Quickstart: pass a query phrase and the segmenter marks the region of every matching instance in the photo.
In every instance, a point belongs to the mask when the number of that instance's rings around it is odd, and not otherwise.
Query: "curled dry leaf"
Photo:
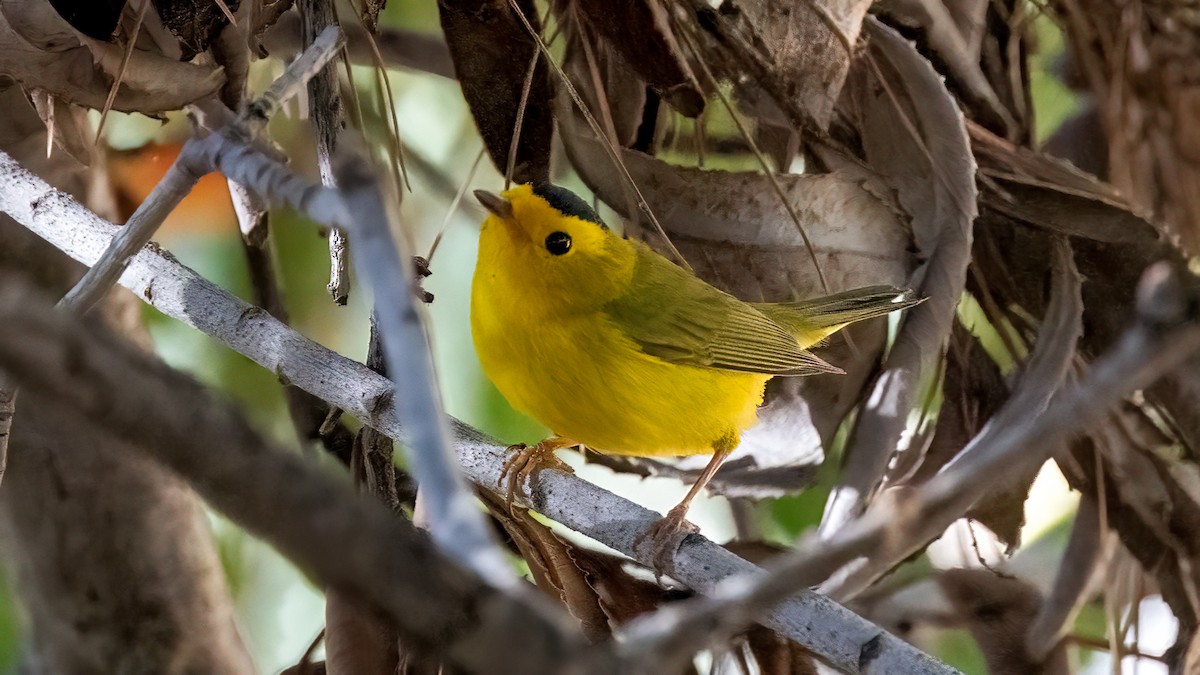
[[[552,89],[547,75],[548,69],[536,43],[506,0],[439,0],[441,23],[454,65],[455,73],[489,155],[502,174],[506,171],[526,81],[533,58],[537,54],[537,63],[530,81],[529,93],[520,122],[520,136],[513,165],[513,180],[519,183],[548,180],[553,121],[551,110]],[[540,22],[535,4],[530,0],[519,0],[517,4],[530,24],[540,32]]]
[[[696,117],[705,109],[705,99],[688,62],[681,54],[679,42],[674,35],[669,20],[667,9],[657,0],[623,0],[601,3],[584,1],[558,3],[560,22],[568,16],[576,19],[581,28],[601,37],[597,52],[615,52],[637,76],[674,108],[685,116]]]
[[[881,373],[863,407],[846,448],[843,469],[826,510],[823,531],[832,532],[859,513],[886,471],[888,460],[899,445],[904,428],[923,391],[921,385],[934,376],[953,325],[971,254],[972,226],[976,213],[975,163],[969,150],[963,115],[929,62],[890,28],[869,17],[865,29],[871,39],[868,51],[855,64],[848,90],[857,113],[867,163],[896,195],[911,219],[914,242],[923,262],[907,284],[928,300],[905,315]]]
[[[586,637],[594,643],[612,635],[607,618],[600,606],[598,595],[587,581],[584,571],[576,565],[571,554],[572,546],[553,533],[550,529],[533,518],[526,509],[508,508],[500,497],[485,491],[478,491],[488,510],[508,535],[517,552],[526,562],[535,583],[543,591],[561,602],[579,622]]]
[[[680,167],[633,150],[621,149],[622,160],[675,245],[705,280],[742,298],[755,301],[776,301],[821,295],[822,289],[799,232],[765,176],[750,172],[736,173]],[[763,497],[778,496],[803,487],[809,469],[823,462],[823,442],[828,442],[846,413],[857,403],[861,389],[883,349],[886,323],[878,320],[849,328],[851,344],[836,336],[820,355],[847,371],[847,375],[778,379],[768,386],[768,403],[759,413],[760,423],[744,434],[742,443],[716,477],[714,491],[732,496]],[[873,284],[902,284],[912,269],[909,232],[890,209],[856,183],[834,174],[816,175],[781,175],[777,177],[808,231],[832,292]],[[591,133],[572,110],[570,101],[559,98],[557,110],[562,140],[573,166],[601,200],[628,217],[630,210],[622,178]]]
[[[73,44],[66,39],[72,28],[54,12],[25,12],[24,8],[39,4],[3,0],[0,11],[0,73],[12,77],[28,89],[40,89],[66,103],[97,109],[103,108],[115,75],[120,69],[123,53],[121,47],[76,33]],[[150,114],[177,109],[213,93],[225,81],[222,69],[209,65],[190,64],[135,48],[112,106],[115,110]],[[10,22],[9,15],[20,18],[18,25]]]
[[[979,110],[983,117],[1007,130],[1016,130],[1016,123],[985,76],[980,66],[980,42],[987,6],[986,2],[955,0],[947,3],[942,0],[888,0],[886,10],[902,21],[921,28],[930,48],[944,63],[953,78]]]
[[[1019,222],[1052,232],[1109,243],[1157,242],[1161,237],[1155,227],[1109,185],[1079,170],[1069,163],[1011,143],[972,123],[968,123],[972,150],[979,163],[980,174],[985,177],[981,201],[984,209],[993,209]]]
[[[224,11],[216,0],[153,0],[154,9],[157,13],[163,25],[177,40],[182,51],[181,59],[188,62],[197,55],[206,52],[229,23]],[[223,0],[224,4],[237,16],[247,17],[250,13],[240,11],[241,5],[252,3],[256,0]]]
[[[694,11],[695,21],[723,46],[732,66],[713,68],[718,72],[731,70],[749,75],[774,101],[793,124],[803,129],[825,129],[829,123],[849,70],[853,48],[872,0],[811,0],[793,3],[764,0],[744,0],[724,3],[716,10],[703,0],[689,0],[688,4]]]

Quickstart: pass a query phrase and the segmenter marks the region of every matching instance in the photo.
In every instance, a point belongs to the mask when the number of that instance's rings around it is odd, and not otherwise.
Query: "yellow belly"
[[[514,321],[503,321],[491,311],[472,306],[472,330],[478,356],[487,375],[514,407],[539,421],[556,434],[579,442],[599,452],[645,456],[704,454],[735,447],[742,431],[754,424],[768,376],[674,364],[645,354],[602,315],[591,314],[541,323],[534,328],[522,328]]]

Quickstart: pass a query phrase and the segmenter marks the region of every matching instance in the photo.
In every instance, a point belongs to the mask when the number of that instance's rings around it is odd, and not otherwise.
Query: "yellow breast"
[[[472,331],[477,352],[486,374],[514,407],[534,418],[557,434],[580,442],[597,451],[641,456],[703,454],[734,447],[743,430],[754,424],[768,376],[702,368],[668,363],[643,353],[599,312],[542,320],[494,293],[495,288],[477,274],[472,294]]]

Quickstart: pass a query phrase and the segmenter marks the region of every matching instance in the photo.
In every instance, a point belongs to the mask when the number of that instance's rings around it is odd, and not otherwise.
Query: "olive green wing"
[[[761,312],[796,337],[799,343],[806,347],[817,344],[846,325],[911,307],[925,301],[911,290],[889,286],[871,286],[807,300],[782,303],[750,303],[752,307]]]
[[[606,315],[646,353],[669,362],[727,370],[789,376],[844,372],[800,347],[795,337],[755,308],[711,286],[637,242],[638,257],[629,293],[605,305]]]

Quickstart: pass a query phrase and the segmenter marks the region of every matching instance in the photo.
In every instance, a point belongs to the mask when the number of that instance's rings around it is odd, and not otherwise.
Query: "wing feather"
[[[775,375],[807,375],[842,371],[801,348],[794,336],[759,310],[705,283],[652,251],[637,241],[638,257],[630,293],[609,303],[604,309],[613,322],[646,353],[669,362],[728,370]]]

